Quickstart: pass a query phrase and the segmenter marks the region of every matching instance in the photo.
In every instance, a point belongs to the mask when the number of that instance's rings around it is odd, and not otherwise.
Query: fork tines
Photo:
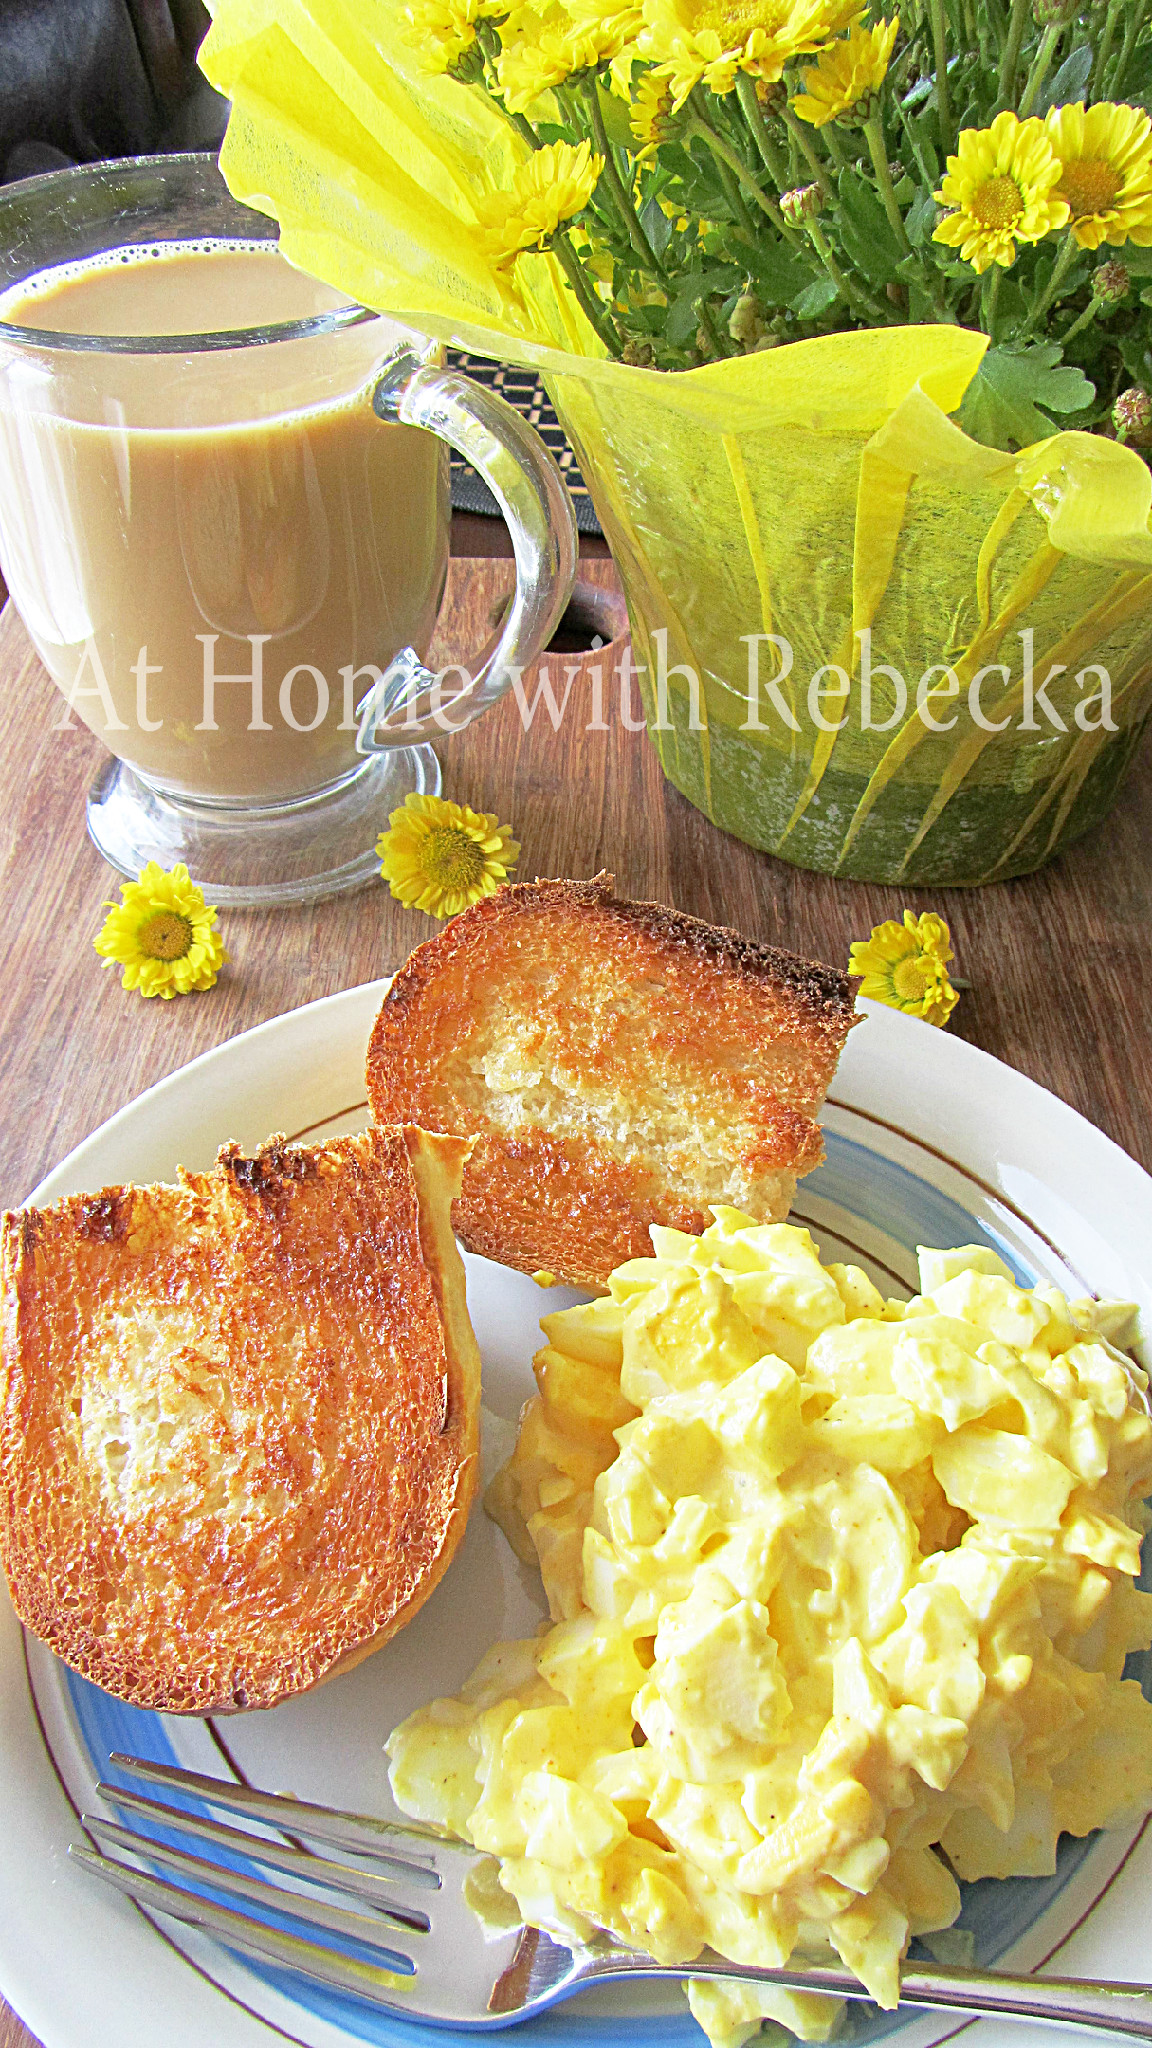
[[[217,1935],[231,1945],[308,1974],[332,1986],[381,2002],[416,1970],[412,1957],[384,1937],[389,1926],[417,1936],[430,1932],[429,1914],[395,1896],[397,1886],[438,1891],[442,1879],[423,1843],[439,1845],[438,1838],[416,1828],[315,1806],[283,1794],[270,1794],[177,1768],[114,1754],[109,1761],[116,1770],[249,1820],[265,1832],[231,1827],[203,1812],[170,1805],[118,1784],[102,1782],[96,1788],[107,1802],[144,1822],[144,1831],[88,1814],[81,1821],[96,1850],[73,1845],[69,1853],[91,1871],[140,1904]],[[298,1838],[322,1842],[355,1859],[350,1863],[309,1849]],[[171,1839],[174,1835],[213,1847],[223,1858],[203,1856]],[[384,1845],[397,1836],[413,1841],[413,1854],[403,1855]],[[277,1872],[287,1883],[269,1883],[252,1866]],[[356,1900],[358,1911],[332,1901],[332,1895]],[[239,1913],[219,1896],[237,1898],[248,1910]],[[160,1871],[182,1881],[173,1884]]]

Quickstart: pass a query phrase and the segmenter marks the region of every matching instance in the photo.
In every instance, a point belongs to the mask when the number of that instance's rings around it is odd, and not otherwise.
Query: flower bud
[[[766,331],[762,307],[754,292],[746,291],[738,299],[729,319],[728,330],[730,337],[746,350],[755,347]]]
[[[1139,447],[1152,446],[1152,397],[1143,386],[1133,386],[1120,393],[1114,404],[1112,416],[1117,438],[1120,442],[1130,442]]]
[[[622,353],[622,361],[627,365],[644,368],[654,368],[656,359],[654,350],[650,342],[630,339],[625,343]]]
[[[1033,16],[1037,26],[1042,28],[1067,21],[1074,9],[1075,0],[1033,0]]]
[[[1104,306],[1113,307],[1122,303],[1128,296],[1131,286],[1130,273],[1121,261],[1109,260],[1099,265],[1093,274],[1092,283],[1092,296]]]
[[[788,225],[799,228],[817,216],[822,209],[822,196],[818,185],[813,183],[801,188],[795,188],[783,194],[779,202],[781,214]]]

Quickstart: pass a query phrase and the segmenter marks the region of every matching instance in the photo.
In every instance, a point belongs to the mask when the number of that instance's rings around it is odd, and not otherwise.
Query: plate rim
[[[277,2035],[262,2019],[239,2008],[228,1993],[197,1978],[138,1915],[88,1885],[68,1916],[68,1878],[61,1851],[76,1830],[27,1690],[23,1655],[0,1656],[0,1787],[9,1824],[0,1854],[0,1991],[47,2048],[102,2048],[111,2019],[123,2048],[150,2048],[157,2039],[135,1970],[138,1950],[145,1958],[144,1979],[180,1991],[161,2008],[164,2048],[201,2048],[206,2037],[222,2048],[269,2048]],[[972,1089],[1019,1142],[1018,1161],[1042,1173],[1076,1153],[1081,1174],[1107,1184],[1110,1208],[1127,1210],[1144,1242],[1152,1219],[1152,1177],[1114,1141],[1051,1091],[986,1051],[884,1006],[860,1000],[861,1025],[852,1031],[829,1098],[925,1143],[970,1173],[985,1163],[989,1146],[988,1117],[961,1114]],[[54,1200],[110,1142],[114,1144],[183,1091],[199,1092],[221,1065],[243,1064],[269,1044],[315,1046],[314,1027],[340,1016],[346,1065],[353,1019],[364,1013],[364,1035],[392,977],[384,975],[296,1006],[212,1046],[124,1103],[44,1175],[26,1202]],[[63,1930],[56,1920],[50,1940],[53,1967],[47,1969],[43,1924],[56,1901],[66,1908]],[[913,1091],[900,1124],[885,1114],[911,1070]],[[18,1627],[3,1589],[0,1644],[18,1643]],[[73,1959],[77,1946],[103,1962],[103,1977],[89,1966],[78,1985]],[[115,1930],[111,1958],[91,1931],[97,1923]],[[76,1943],[82,1921],[87,1937]]]

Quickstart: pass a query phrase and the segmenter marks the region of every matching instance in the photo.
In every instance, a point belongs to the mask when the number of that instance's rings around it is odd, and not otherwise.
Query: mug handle
[[[356,752],[370,754],[439,738],[461,729],[507,691],[515,671],[528,666],[548,643],[570,595],[578,560],[578,540],[571,501],[557,464],[536,433],[506,401],[456,372],[424,363],[414,349],[402,348],[387,364],[373,391],[373,408],[381,421],[421,427],[439,436],[474,466],[497,498],[512,537],[517,587],[503,626],[482,651],[470,676],[446,698],[439,678],[422,663],[411,645],[400,650],[358,708]]]

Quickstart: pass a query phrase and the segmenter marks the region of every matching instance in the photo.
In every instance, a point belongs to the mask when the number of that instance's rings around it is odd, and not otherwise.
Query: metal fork
[[[105,1801],[144,1822],[145,1832],[89,1815],[81,1821],[91,1840],[114,1856],[73,1844],[70,1855],[142,1906],[213,1934],[226,1945],[289,1968],[405,2018],[484,2029],[517,2023],[594,1984],[623,1980],[717,1977],[869,2000],[863,1985],[848,1971],[819,1961],[775,1970],[739,1966],[707,1949],[689,1965],[662,1965],[604,1935],[584,1945],[517,1924],[498,1927],[472,1909],[478,1875],[493,1862],[413,1824],[368,1818],[117,1754],[109,1760],[117,1771],[197,1802],[192,1811],[115,1784],[97,1786]],[[901,1969],[902,2004],[1056,2022],[1152,2042],[1152,1987],[1029,1977],[915,1963]],[[210,1818],[206,1805],[265,1829],[258,1834]],[[148,1830],[185,1837],[221,1853],[209,1858]],[[252,1911],[238,1911],[219,1896],[238,1898]],[[252,1866],[279,1874],[282,1884],[257,1875]]]

